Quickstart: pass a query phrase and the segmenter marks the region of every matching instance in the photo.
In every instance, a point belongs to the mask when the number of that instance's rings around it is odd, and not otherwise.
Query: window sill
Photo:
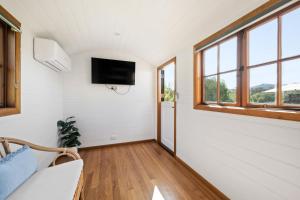
[[[0,108],[0,117],[12,115],[16,114],[20,114],[20,109],[18,108]]]
[[[215,112],[219,112],[235,114],[251,116],[269,118],[279,119],[283,120],[300,121],[300,111],[288,110],[281,109],[275,108],[256,108],[236,107],[230,106],[210,105],[199,104],[194,106],[194,109],[201,110],[211,111]]]

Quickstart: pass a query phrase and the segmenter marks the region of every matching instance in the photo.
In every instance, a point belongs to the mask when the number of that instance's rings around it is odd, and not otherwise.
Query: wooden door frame
[[[177,97],[176,88],[176,57],[173,57],[173,58],[164,63],[157,67],[157,88],[156,86],[157,92],[157,141],[159,145],[160,145],[168,151],[174,156],[176,156],[176,106],[176,95]],[[161,70],[171,63],[174,63],[174,95],[175,93],[174,102],[174,152],[170,151],[161,141],[161,93],[160,89],[161,91],[160,85],[161,87],[160,70]]]

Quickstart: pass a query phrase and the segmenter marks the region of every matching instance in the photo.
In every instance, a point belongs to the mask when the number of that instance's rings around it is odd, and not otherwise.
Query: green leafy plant
[[[164,101],[169,101],[174,102],[175,97],[175,93],[174,90],[169,87],[165,87],[167,88],[164,88]]]
[[[217,101],[217,79],[215,78],[205,79],[205,100],[210,101]],[[229,89],[226,84],[222,79],[220,82],[220,98],[221,102],[235,102],[236,100],[236,90],[234,89]]]
[[[75,126],[76,121],[74,119],[76,118],[72,116],[67,118],[63,121],[64,120],[60,120],[57,122],[59,141],[59,146],[62,147],[76,147],[81,145],[81,142],[77,139],[81,136],[80,135],[78,128],[76,127]]]

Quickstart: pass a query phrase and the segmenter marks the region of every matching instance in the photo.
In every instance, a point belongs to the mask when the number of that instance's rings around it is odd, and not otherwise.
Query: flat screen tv
[[[99,58],[93,58],[91,59],[92,65],[92,83],[97,84],[110,84],[129,85],[134,85],[135,83],[135,62],[124,61]]]

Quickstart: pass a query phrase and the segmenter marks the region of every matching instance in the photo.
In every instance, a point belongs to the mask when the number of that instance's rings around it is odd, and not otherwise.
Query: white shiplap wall
[[[177,108],[177,152],[178,156],[228,196],[229,198],[239,200],[280,200],[284,199],[295,200],[300,199],[300,122],[295,122],[278,120],[244,116],[195,110],[193,108],[193,71],[192,48],[188,48],[181,51],[177,54],[177,89],[179,93],[179,97]]]
[[[76,116],[81,135],[82,146],[84,147],[126,142],[149,139],[155,138],[155,95],[155,80],[156,70],[149,64],[143,60],[135,56],[124,52],[120,52],[112,50],[100,50],[86,52],[72,56],[73,68],[71,72],[63,74],[64,117],[75,115]],[[136,62],[135,85],[131,86],[130,91],[125,95],[119,95],[110,90],[103,84],[91,84],[91,57],[103,58],[132,61]],[[118,92],[123,93],[128,90],[128,86],[122,85],[118,85]],[[112,137],[116,137],[113,141]]]

